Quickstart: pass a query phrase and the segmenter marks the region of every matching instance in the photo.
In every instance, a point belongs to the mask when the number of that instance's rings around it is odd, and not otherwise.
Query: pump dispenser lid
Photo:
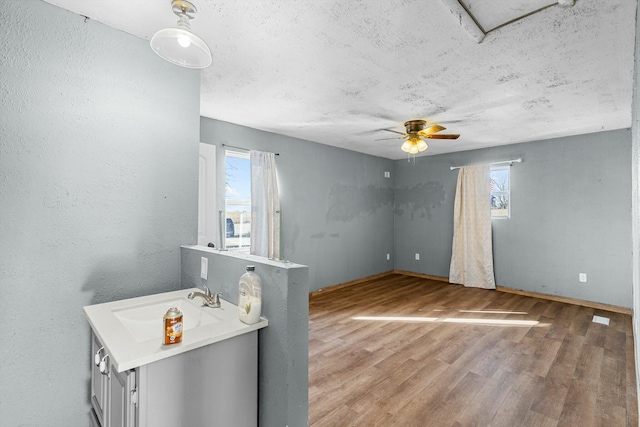
[[[255,271],[255,266],[253,265],[247,265],[246,267],[246,271]]]

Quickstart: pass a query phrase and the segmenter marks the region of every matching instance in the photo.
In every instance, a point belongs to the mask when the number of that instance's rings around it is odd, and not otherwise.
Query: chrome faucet
[[[188,299],[192,300],[196,297],[201,297],[203,300],[203,305],[208,307],[217,308],[221,307],[219,296],[223,294],[220,293],[212,294],[206,284],[203,285],[205,289],[205,293],[199,292],[197,291],[188,293]]]

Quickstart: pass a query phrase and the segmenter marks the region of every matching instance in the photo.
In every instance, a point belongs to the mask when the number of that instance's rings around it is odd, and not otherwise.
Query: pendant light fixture
[[[173,12],[178,16],[177,28],[165,28],[155,33],[150,42],[151,47],[155,53],[169,62],[186,68],[201,69],[208,67],[212,62],[211,52],[205,42],[190,31],[190,20],[194,18],[197,10],[194,4],[186,0],[172,0],[171,4]]]

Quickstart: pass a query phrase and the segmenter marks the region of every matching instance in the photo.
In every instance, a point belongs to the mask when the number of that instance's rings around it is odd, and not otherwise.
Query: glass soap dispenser
[[[246,272],[240,277],[239,284],[239,302],[238,304],[239,318],[243,323],[249,324],[253,324],[260,321],[261,309],[261,279],[255,272],[255,266],[249,264],[246,268]]]

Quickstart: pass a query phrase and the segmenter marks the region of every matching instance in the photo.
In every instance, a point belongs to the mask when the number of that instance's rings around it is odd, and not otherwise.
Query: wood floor
[[[581,426],[638,426],[638,416],[631,316],[502,292],[467,288],[442,282],[395,274],[360,284],[314,294],[310,301],[309,387],[309,423],[311,427],[366,426],[440,427],[451,426]],[[594,314],[610,318],[610,326],[591,322]]]

